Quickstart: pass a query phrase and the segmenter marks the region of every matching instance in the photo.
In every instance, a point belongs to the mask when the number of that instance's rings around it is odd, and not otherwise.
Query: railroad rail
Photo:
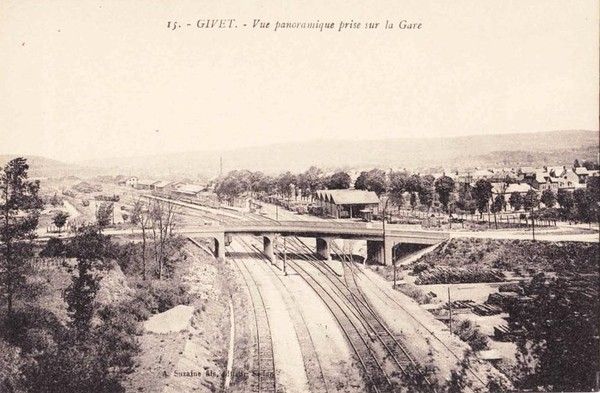
[[[277,392],[277,388],[272,338],[269,321],[264,300],[257,283],[243,260],[234,259],[231,255],[229,257],[234,263],[242,275],[250,294],[255,323],[256,333],[256,344],[255,359],[256,369],[253,376],[251,387],[255,392]]]
[[[292,243],[292,248],[297,250],[292,254],[304,260],[326,277],[332,289],[339,297],[340,301],[345,302],[352,313],[360,322],[372,342],[378,342],[385,352],[381,363],[387,362],[387,372],[393,376],[394,372],[390,372],[390,366],[394,366],[405,376],[406,380],[410,380],[422,390],[434,391],[432,384],[422,372],[418,364],[411,356],[406,348],[402,345],[400,336],[395,336],[369,304],[357,285],[351,272],[344,271],[345,282],[332,269],[325,265],[312,253],[310,248],[299,239],[295,238]],[[402,381],[391,380],[386,376],[389,385],[383,385],[382,390],[395,390]],[[381,372],[386,373],[386,369],[381,366]],[[308,253],[298,253],[298,251],[308,251]]]
[[[325,379],[323,371],[316,351],[316,347],[309,330],[304,315],[299,307],[295,298],[280,275],[273,271],[276,269],[268,259],[256,245],[252,243],[241,237],[236,239],[249,253],[253,257],[264,263],[264,269],[268,270],[276,277],[279,288],[295,328],[296,336],[300,344],[304,367],[307,378],[311,391],[320,392],[329,392]]]

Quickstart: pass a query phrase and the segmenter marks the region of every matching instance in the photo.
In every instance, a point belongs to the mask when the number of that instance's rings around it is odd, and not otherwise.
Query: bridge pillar
[[[367,254],[366,258],[368,262],[373,262],[381,264],[383,263],[383,241],[367,240]]]
[[[274,251],[274,243],[273,245],[274,238],[271,236],[263,236],[263,252],[268,259],[272,262],[275,260]]]
[[[367,261],[373,262],[381,264],[387,263],[388,266],[392,264],[394,242],[390,240],[386,240],[385,245],[383,241],[373,240],[367,240]]]
[[[224,234],[219,236],[215,236],[214,241],[214,254],[215,258],[220,259],[226,258],[225,257],[225,236]]]
[[[316,248],[317,254],[321,257],[326,260],[331,260],[330,246],[331,238],[322,238],[318,237],[317,239],[316,237]]]

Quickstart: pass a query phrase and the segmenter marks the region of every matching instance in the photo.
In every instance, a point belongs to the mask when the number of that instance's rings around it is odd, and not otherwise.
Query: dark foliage
[[[558,391],[591,391],[595,385],[596,373],[600,364],[600,353],[598,321],[600,317],[600,305],[597,286],[598,278],[597,274],[589,276],[572,276],[548,279],[541,273],[529,283],[524,285],[524,291],[531,301],[516,302],[509,307],[509,322],[512,329],[521,332],[518,339],[519,359],[517,370],[519,388],[529,389],[541,387],[545,390]]]

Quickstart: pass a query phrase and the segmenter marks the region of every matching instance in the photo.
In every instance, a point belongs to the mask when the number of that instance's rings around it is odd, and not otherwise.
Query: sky
[[[0,154],[34,154],[69,162],[93,159],[201,150],[226,150],[240,147],[321,139],[372,139],[446,136],[577,129],[598,130],[599,46],[599,1],[584,0],[472,1],[336,1],[172,1],[0,0]],[[349,29],[341,31],[273,30],[275,21],[316,22],[393,22],[394,29]],[[237,28],[218,30],[193,28],[198,19],[235,17]],[[400,20],[423,23],[421,30],[401,30],[396,26]],[[172,30],[167,28],[169,20],[192,24],[191,28]],[[272,22],[271,28],[251,29],[254,18]]]

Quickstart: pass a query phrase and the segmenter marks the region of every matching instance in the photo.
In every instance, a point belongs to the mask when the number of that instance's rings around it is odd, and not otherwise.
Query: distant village
[[[571,195],[578,189],[585,190],[588,179],[599,176],[598,164],[590,161],[579,163],[576,159],[572,166],[555,166],[459,170],[421,175],[402,170],[362,169],[326,172],[314,167],[303,173],[295,175],[288,172],[277,176],[268,176],[260,172],[234,171],[208,181],[150,179],[133,176],[99,177],[102,182],[115,182],[119,185],[176,199],[217,207],[224,204],[230,207],[250,211],[260,207],[255,201],[260,200],[281,205],[300,214],[308,213],[336,218],[365,218],[369,220],[381,213],[388,198],[393,201],[390,211],[396,211],[401,208],[463,213],[473,213],[477,210],[475,202],[467,203],[477,198],[473,194],[479,180],[484,180],[491,185],[487,212],[499,196],[503,200],[501,208],[503,212],[520,211],[523,207],[523,201],[529,192],[535,192],[539,199],[542,194],[551,192],[554,200],[550,206],[545,206],[543,197],[537,207],[552,207],[559,204],[556,197],[562,193]],[[445,204],[437,188],[443,177],[451,186],[449,199]],[[391,198],[395,191],[397,198]]]

